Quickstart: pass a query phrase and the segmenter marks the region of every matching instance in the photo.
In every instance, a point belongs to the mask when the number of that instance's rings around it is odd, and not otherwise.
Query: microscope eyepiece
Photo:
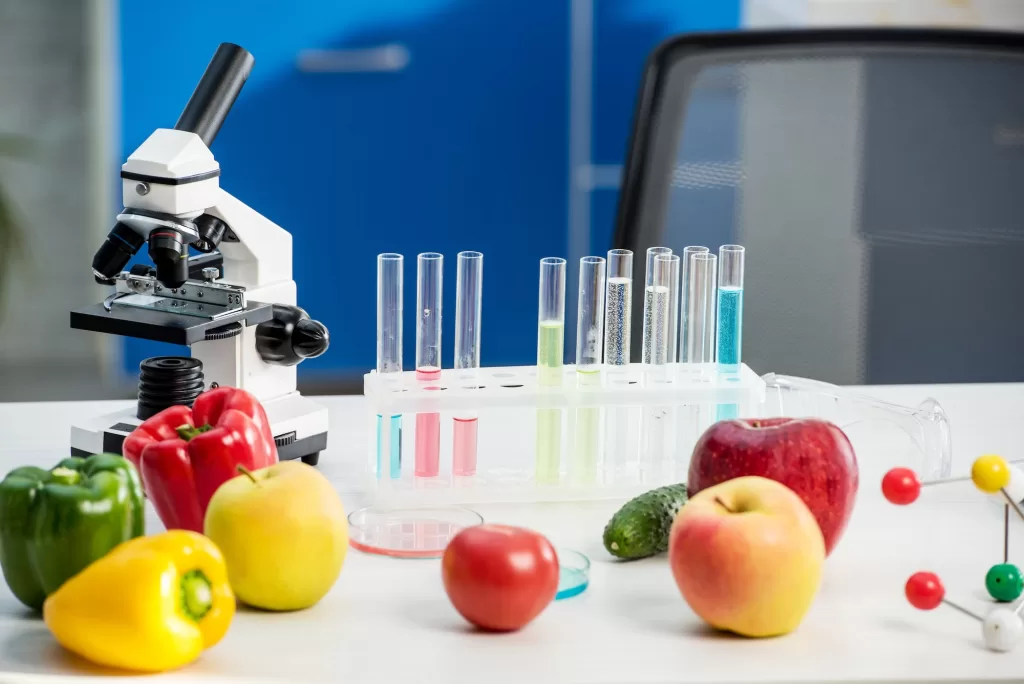
[[[149,239],[149,254],[156,268],[156,278],[167,287],[176,288],[184,284],[189,277],[188,256],[188,245],[184,240],[182,234],[172,228],[159,228],[150,232]]]
[[[98,281],[108,281],[116,277],[124,268],[145,242],[145,238],[130,227],[122,223],[118,222],[108,234],[106,239],[94,256],[92,267],[95,276]]]

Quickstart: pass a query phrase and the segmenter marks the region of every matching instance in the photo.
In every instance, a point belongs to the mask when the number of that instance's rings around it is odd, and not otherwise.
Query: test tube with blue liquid
[[[403,335],[403,273],[404,259],[401,254],[385,253],[377,256],[377,323],[376,370],[386,381],[390,375],[397,389],[402,373]],[[378,414],[376,418],[377,458],[377,476],[399,478],[401,474],[402,428],[402,415],[383,416]]]
[[[442,292],[443,256],[438,253],[420,253],[417,262],[417,289],[416,374],[418,380],[426,383],[439,381],[441,374]],[[440,413],[421,413],[416,415],[415,456],[415,476],[420,477],[435,477],[439,474],[440,434]]]
[[[564,321],[566,260],[558,257],[545,257],[540,263],[538,319],[537,372],[538,385],[542,387],[562,386],[564,371]],[[538,409],[537,416],[535,476],[538,482],[545,484],[555,484],[560,480],[562,429],[562,409]]]
[[[481,331],[483,254],[475,251],[465,251],[458,254],[456,292],[456,317],[454,359],[455,368],[458,372],[458,380],[463,387],[479,388],[480,349]],[[452,473],[457,476],[472,476],[477,472],[478,416],[475,412],[464,412],[454,416]]]
[[[719,250],[718,271],[716,348],[717,363],[724,376],[734,375],[738,372],[741,361],[742,341],[742,324],[745,248],[739,245],[722,245]],[[717,412],[717,420],[723,420],[737,417],[738,406],[734,404],[719,404]]]
[[[576,372],[577,386],[581,388],[596,388],[601,386],[601,368],[604,337],[606,281],[606,260],[597,256],[586,256],[580,260],[577,329]],[[575,417],[575,434],[572,467],[574,478],[580,482],[589,483],[595,481],[599,456],[601,407],[578,408]]]

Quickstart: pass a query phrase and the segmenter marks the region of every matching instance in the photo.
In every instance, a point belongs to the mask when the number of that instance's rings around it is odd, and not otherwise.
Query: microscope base
[[[263,403],[277,444],[279,460],[301,459],[311,465],[317,465],[320,453],[327,446],[328,414],[327,408],[295,392]],[[97,453],[120,453],[123,441],[142,421],[136,417],[136,407],[134,405],[119,411],[96,417],[71,427],[71,455],[85,456]]]

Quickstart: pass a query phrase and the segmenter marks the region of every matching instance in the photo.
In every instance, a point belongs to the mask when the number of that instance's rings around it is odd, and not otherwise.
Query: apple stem
[[[716,497],[715,497],[714,501],[728,512],[730,513],[734,513],[734,511],[729,508],[720,498]]]
[[[237,471],[245,475],[255,484],[259,487],[259,483],[250,470],[246,468],[243,464],[239,464],[235,467]]]

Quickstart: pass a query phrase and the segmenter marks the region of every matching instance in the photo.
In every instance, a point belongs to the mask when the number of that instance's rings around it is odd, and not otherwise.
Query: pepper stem
[[[58,467],[50,471],[50,477],[53,482],[65,485],[73,485],[78,483],[81,477],[80,472],[70,468]]]
[[[212,587],[210,581],[201,570],[196,569],[185,573],[181,578],[180,587],[180,604],[186,617],[198,623],[212,608]]]
[[[236,470],[241,473],[248,477],[252,482],[258,486],[259,482],[254,476],[252,472],[242,464],[238,464],[236,467]]]
[[[212,429],[212,426],[206,425],[199,427],[195,427],[188,424],[184,424],[174,429],[182,440],[189,441],[196,436]]]

